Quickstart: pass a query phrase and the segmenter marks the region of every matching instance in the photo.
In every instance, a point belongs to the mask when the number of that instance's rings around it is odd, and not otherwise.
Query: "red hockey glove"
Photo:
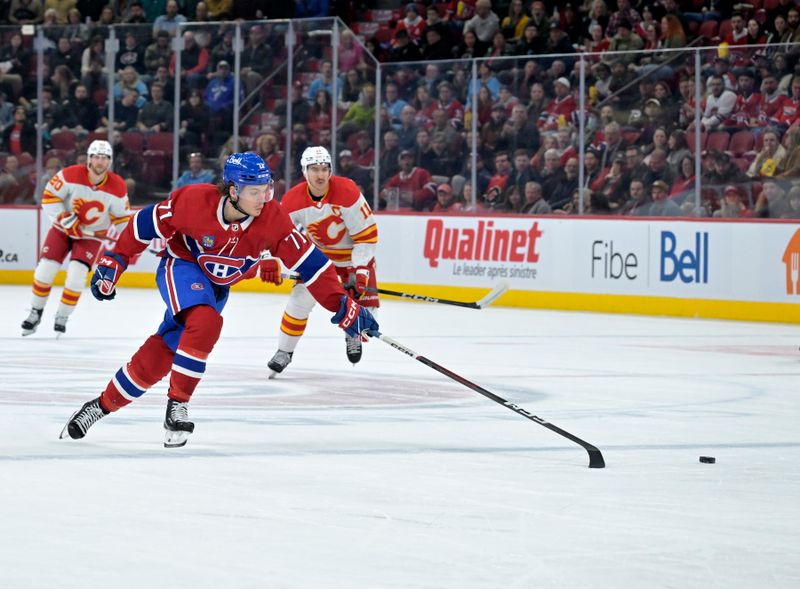
[[[259,276],[262,281],[270,283],[279,286],[283,281],[281,273],[282,269],[280,260],[276,258],[271,258],[267,259],[262,259],[259,264]]]
[[[379,331],[379,325],[370,312],[348,296],[343,295],[341,299],[341,305],[339,310],[330,321],[335,324],[338,323],[339,327],[343,329],[349,337],[361,337],[364,342],[367,338],[361,333],[367,330]]]
[[[58,228],[72,238],[79,238],[83,236],[78,216],[76,213],[68,211],[64,211],[57,217],[56,221]]]
[[[90,290],[95,298],[99,300],[112,300],[116,295],[116,285],[127,266],[125,260],[120,256],[106,250],[101,257],[91,280]]]
[[[351,294],[354,298],[359,299],[366,294],[366,290],[369,282],[370,270],[364,266],[360,266],[351,274],[345,287]]]

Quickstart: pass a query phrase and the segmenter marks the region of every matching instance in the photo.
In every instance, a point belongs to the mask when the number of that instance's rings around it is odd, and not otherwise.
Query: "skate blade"
[[[278,377],[279,372],[273,371],[271,371],[268,377],[268,379],[275,379],[277,375]]]
[[[63,428],[59,436],[59,439],[72,439],[68,431],[68,427],[74,417],[78,412],[79,410],[74,412]]]
[[[24,329],[22,331],[22,335],[23,337],[31,335],[35,333],[36,331],[36,329],[32,329],[28,330]]]
[[[177,431],[165,430],[164,448],[174,448],[186,445],[190,432],[182,431]]]

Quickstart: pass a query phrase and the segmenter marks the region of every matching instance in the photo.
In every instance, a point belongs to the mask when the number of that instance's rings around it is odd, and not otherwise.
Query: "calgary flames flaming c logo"
[[[341,217],[331,215],[317,222],[309,224],[306,229],[308,234],[315,243],[325,246],[331,246],[339,243],[346,232],[346,228],[343,223]]]
[[[91,225],[100,219],[105,208],[102,202],[93,200],[77,199],[72,202],[72,209],[78,216],[82,225]]]

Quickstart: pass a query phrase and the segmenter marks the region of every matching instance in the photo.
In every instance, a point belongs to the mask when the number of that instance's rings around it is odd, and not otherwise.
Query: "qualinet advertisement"
[[[506,279],[514,290],[654,296],[681,298],[771,302],[800,302],[800,228],[795,223],[734,223],[703,221],[662,221],[623,219],[585,219],[500,217],[490,218],[450,216],[431,217],[380,215],[378,257],[381,279],[395,283],[462,286],[490,288],[500,279]]]

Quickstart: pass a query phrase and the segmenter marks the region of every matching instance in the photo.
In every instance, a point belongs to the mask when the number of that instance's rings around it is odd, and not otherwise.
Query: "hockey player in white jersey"
[[[342,282],[363,307],[367,307],[375,316],[379,302],[377,294],[366,289],[376,287],[375,258],[378,236],[378,229],[370,207],[357,185],[349,179],[332,175],[330,154],[323,146],[306,148],[301,157],[301,165],[305,180],[287,191],[280,204],[289,214],[293,222],[304,229],[308,238],[332,261]],[[315,302],[304,285],[298,281],[294,286],[282,318],[278,340],[278,350],[268,363],[272,376],[283,371],[291,361],[295,349],[306,328],[308,318]],[[360,360],[362,353],[362,343],[359,337],[346,337],[346,357],[354,364]]]
[[[55,278],[64,260],[69,256],[65,284],[55,318],[54,329],[58,336],[65,333],[67,320],[73,311],[86,284],[88,273],[95,261],[110,227],[114,225],[119,233],[131,217],[126,183],[120,176],[110,171],[113,153],[111,145],[107,141],[95,140],[88,146],[88,164],[68,166],[54,175],[43,191],[42,202],[43,211],[51,218],[52,225],[45,238],[34,274],[30,314],[22,323],[22,336],[31,335],[37,330]]]

